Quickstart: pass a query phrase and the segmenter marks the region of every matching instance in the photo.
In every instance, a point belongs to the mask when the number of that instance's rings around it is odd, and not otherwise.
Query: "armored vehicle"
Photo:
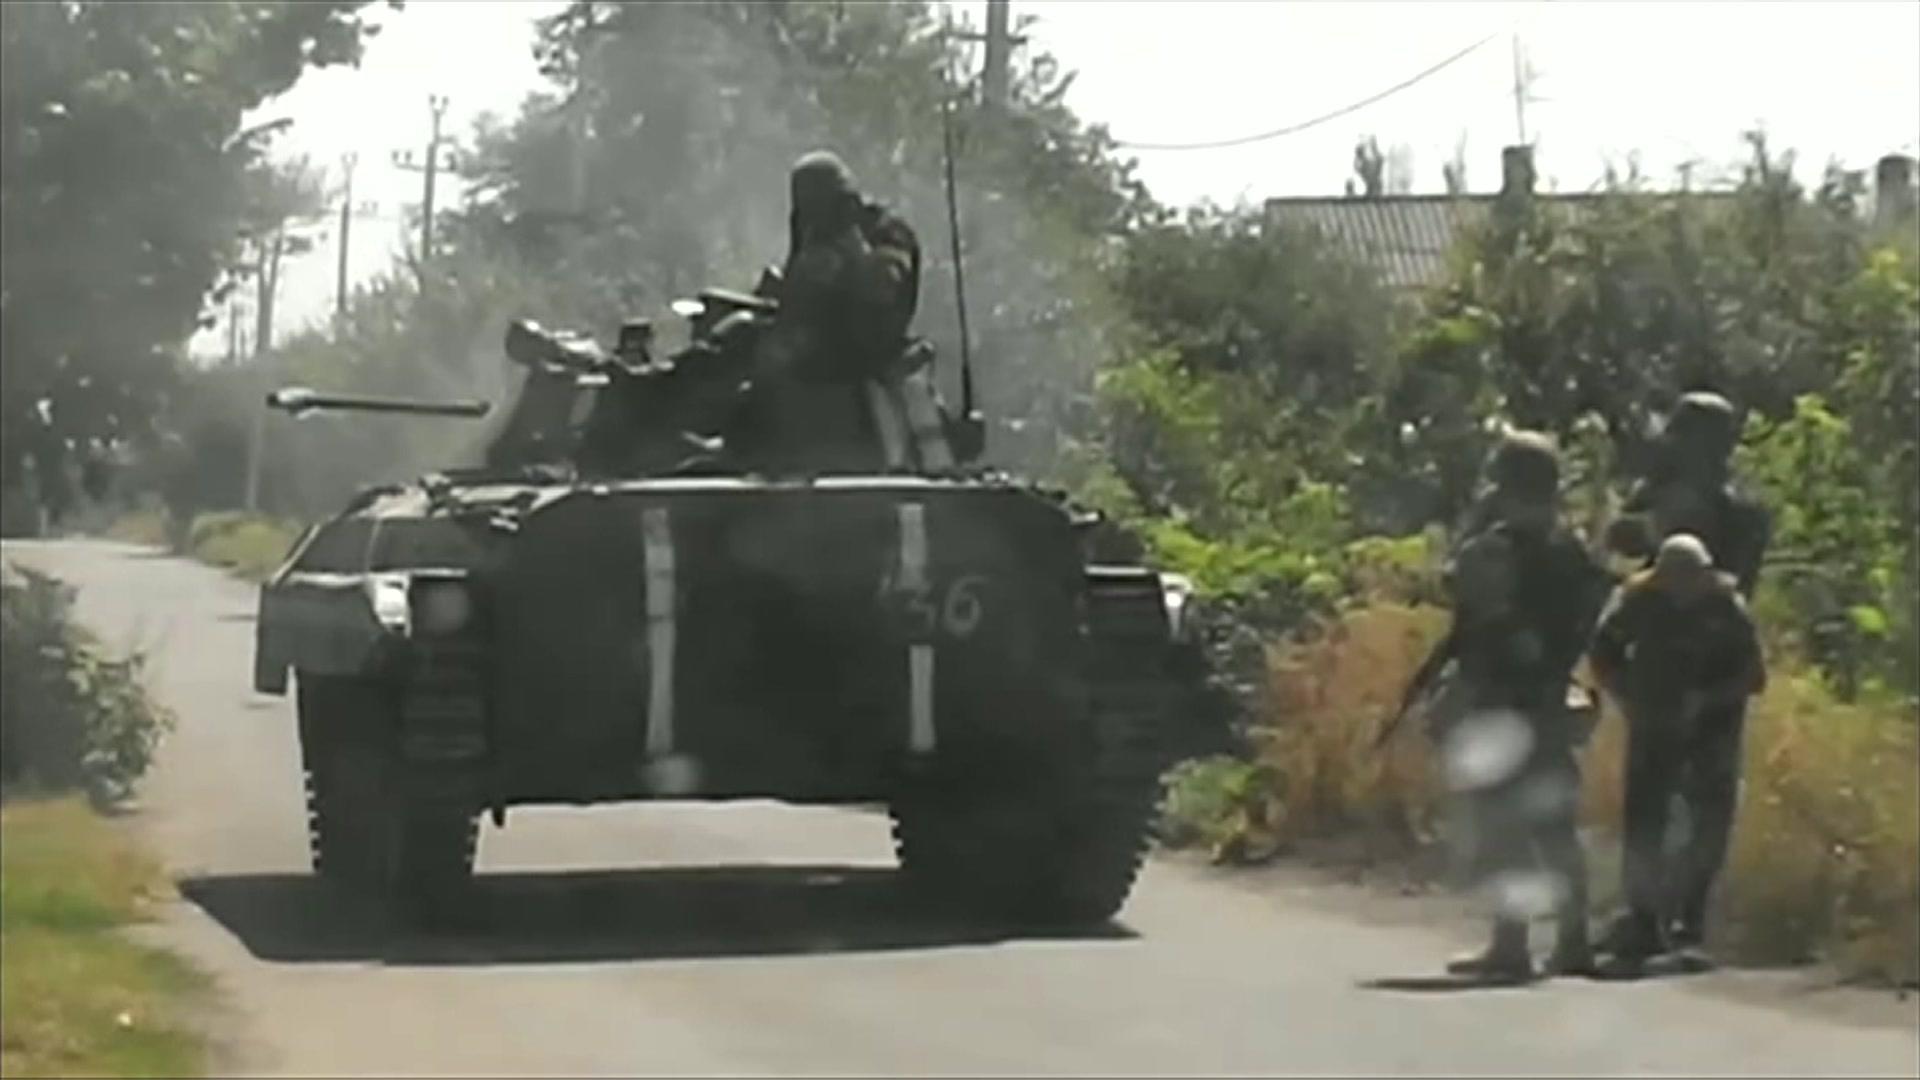
[[[1121,907],[1141,862],[1162,771],[1197,690],[1184,580],[1136,565],[1102,565],[1087,554],[1099,521],[1057,493],[978,465],[978,416],[952,416],[929,395],[925,349],[908,351],[896,379],[866,387],[881,424],[895,431],[870,471],[796,475],[723,445],[752,392],[737,347],[771,316],[757,297],[710,290],[693,307],[699,334],[677,357],[654,359],[647,324],[629,324],[616,350],[516,322],[506,350],[528,373],[485,465],[364,491],[332,519],[306,530],[260,593],[254,685],[267,694],[296,693],[315,871],[376,892],[430,920],[447,911],[472,873],[480,817],[503,826],[510,807],[628,800],[769,798],[807,803],[888,806],[906,883],[973,916],[1057,925],[1101,923]],[[292,412],[332,407],[477,414],[485,405],[373,401],[283,389],[268,400]]]

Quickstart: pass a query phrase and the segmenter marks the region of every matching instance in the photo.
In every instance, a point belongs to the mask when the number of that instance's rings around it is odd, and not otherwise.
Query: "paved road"
[[[215,973],[232,999],[230,1069],[245,1075],[573,1074],[1444,1074],[1917,1075],[1920,1035],[1884,1024],[1849,1023],[1731,999],[1710,985],[1722,975],[1630,984],[1559,981],[1519,990],[1415,994],[1393,980],[1423,975],[1462,940],[1460,927],[1371,923],[1334,905],[1236,885],[1169,859],[1152,865],[1112,934],[1074,940],[979,940],[912,920],[892,906],[885,821],[875,814],[751,803],[515,812],[507,828],[481,837],[483,929],[445,942],[390,936],[306,877],[303,814],[291,704],[250,692],[252,589],[200,567],[104,542],[9,543],[4,557],[56,573],[80,587],[80,615],[113,643],[151,649],[154,687],[181,719],[143,795],[143,820],[183,891],[155,932]]]

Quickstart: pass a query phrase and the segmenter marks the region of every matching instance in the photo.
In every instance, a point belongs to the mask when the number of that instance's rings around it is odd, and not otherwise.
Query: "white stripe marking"
[[[931,644],[915,643],[909,646],[909,664],[911,707],[910,750],[917,754],[931,753],[935,747],[934,703],[933,699],[934,649]]]
[[[932,752],[936,741],[934,714],[934,648],[931,642],[914,642],[908,648],[910,716],[909,747],[913,753],[922,754]],[[923,504],[907,502],[898,505],[901,552],[901,584],[908,593],[924,594],[927,588],[928,547]]]
[[[643,511],[643,530],[645,542],[645,578],[648,630],[649,664],[649,698],[646,735],[646,752],[651,757],[660,757],[673,752],[675,624],[675,572],[674,553],[667,508],[655,507]]]
[[[907,453],[908,432],[903,429],[899,419],[899,406],[890,388],[876,380],[868,380],[865,385],[868,407],[879,434],[887,468],[906,468],[909,464]]]

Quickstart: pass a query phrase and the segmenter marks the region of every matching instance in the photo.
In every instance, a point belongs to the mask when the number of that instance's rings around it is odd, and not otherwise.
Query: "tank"
[[[523,322],[510,327],[505,350],[528,374],[484,465],[363,491],[333,518],[306,530],[261,590],[253,683],[264,694],[295,693],[315,872],[379,895],[429,923],[456,912],[473,871],[479,823],[525,805],[754,798],[887,807],[905,882],[923,899],[977,917],[1061,926],[1104,923],[1121,908],[1145,855],[1163,767],[1214,722],[1194,641],[1189,582],[1135,563],[1095,558],[1103,522],[1057,491],[978,464],[978,419],[951,416],[932,393],[925,348],[908,349],[893,377],[863,388],[881,434],[873,470],[819,474],[786,473],[729,442],[752,442],[752,341],[772,317],[759,298],[711,290],[690,307],[699,335],[675,358],[653,358],[650,325],[628,324],[614,350]],[[281,409],[362,408],[475,415],[483,404],[370,401],[284,389],[268,400]]]

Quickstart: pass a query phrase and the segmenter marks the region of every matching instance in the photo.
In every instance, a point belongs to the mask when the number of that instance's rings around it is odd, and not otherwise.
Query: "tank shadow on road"
[[[235,935],[256,958],[275,962],[374,961],[399,965],[443,965],[630,961],[886,951],[991,944],[1012,939],[1014,934],[919,911],[902,896],[896,870],[874,867],[735,865],[728,866],[601,871],[483,873],[476,877],[468,916],[455,927],[430,934],[393,928],[374,906],[308,874],[255,874],[196,877],[178,882],[181,893]],[[1113,926],[1072,937],[1122,940],[1136,935],[1122,926]]]

